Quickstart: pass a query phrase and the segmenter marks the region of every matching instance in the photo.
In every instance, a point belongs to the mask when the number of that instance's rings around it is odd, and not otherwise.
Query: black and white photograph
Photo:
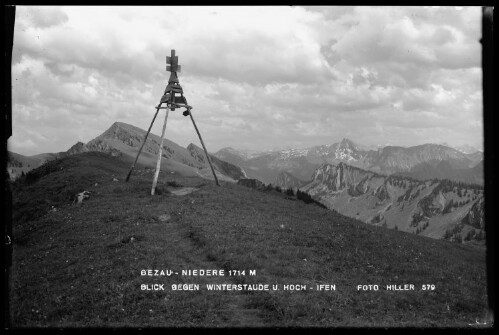
[[[436,328],[491,329],[495,323],[490,287],[490,232],[486,218],[485,134],[486,74],[487,23],[493,19],[493,7],[474,6],[21,6],[3,7],[10,15],[10,41],[4,45],[10,77],[4,78],[10,106],[6,136],[5,183],[9,193],[2,210],[10,223],[5,225],[6,329],[41,328],[141,328]]]

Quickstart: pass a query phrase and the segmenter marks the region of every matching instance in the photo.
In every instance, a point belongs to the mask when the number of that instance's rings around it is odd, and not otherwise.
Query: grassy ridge
[[[275,192],[261,192],[228,182],[217,188],[211,181],[168,174],[160,174],[160,196],[149,196],[152,177],[150,171],[138,171],[127,184],[122,182],[129,166],[104,154],[86,153],[57,161],[52,169],[44,170],[31,182],[21,181],[13,186],[14,234],[14,254],[11,288],[11,319],[14,326],[115,326],[148,327],[153,326],[463,326],[484,318],[486,309],[485,254],[464,246],[371,226],[319,207],[285,199],[285,195]],[[336,284],[337,292],[302,291],[233,292],[210,292],[203,288],[206,283],[249,283],[282,284]],[[140,277],[140,269],[222,269],[229,270],[256,269],[257,276],[223,277]],[[436,284],[434,292],[357,292],[357,284],[406,284]],[[201,285],[201,291],[140,291],[140,284],[196,283]],[[91,197],[80,206],[71,205],[69,197],[83,190],[92,191]],[[185,196],[171,195],[172,182],[199,190]],[[161,215],[168,215],[170,220],[162,221]]]
[[[478,312],[477,318],[482,317],[486,302],[484,255],[468,248],[426,238],[416,237],[406,233],[378,228],[344,217],[337,213],[299,202],[292,202],[273,194],[259,194],[236,185],[226,185],[217,197],[206,197],[199,208],[192,208],[185,220],[193,234],[202,244],[210,258],[216,260],[219,265],[228,268],[256,268],[258,274],[256,278],[244,277],[248,281],[287,284],[337,284],[339,290],[334,293],[312,291],[304,292],[274,292],[252,295],[249,305],[263,307],[266,321],[280,325],[307,326],[362,325],[463,326],[475,320],[470,315]],[[418,287],[423,284],[436,284],[436,292],[358,292],[355,287],[359,284],[397,284],[412,283]],[[208,222],[203,217],[212,218]]]

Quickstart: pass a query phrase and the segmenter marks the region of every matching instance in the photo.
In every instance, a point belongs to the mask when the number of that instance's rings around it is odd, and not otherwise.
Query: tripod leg
[[[202,145],[212,172],[217,186],[220,186],[219,182],[212,164],[211,160],[204,143],[200,133],[193,118],[191,109],[190,111],[189,109],[189,114],[196,131],[199,137],[200,141]]]
[[[166,113],[164,123],[162,130],[162,134],[159,148],[158,157],[157,161],[155,174],[154,177],[151,191],[151,195],[154,195],[160,170],[162,154],[162,149],[165,132],[169,110],[170,109],[166,109]]]
[[[146,134],[142,144],[136,157],[136,158],[129,171],[125,181],[128,182],[135,165],[137,162],[143,148],[146,142],[148,136],[151,130],[153,124],[159,111],[162,104],[161,102],[160,104],[157,108],[157,110],[152,120],[148,130]]]

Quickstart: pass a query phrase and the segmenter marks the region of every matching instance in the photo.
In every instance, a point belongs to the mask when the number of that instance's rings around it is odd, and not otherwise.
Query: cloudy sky
[[[165,58],[175,48],[182,68],[179,79],[209,151],[229,146],[241,149],[299,148],[336,142],[345,137],[366,145],[387,144],[409,146],[431,142],[458,145],[468,144],[481,149],[483,144],[481,45],[481,7],[154,7],[20,7],[16,9],[12,66],[13,134],[9,141],[9,150],[27,155],[68,150],[76,141],[89,142],[119,120],[147,130],[168,81]],[[200,143],[190,121],[177,110],[168,117],[166,137],[181,145]],[[163,110],[153,126],[153,133],[160,134],[164,116]]]

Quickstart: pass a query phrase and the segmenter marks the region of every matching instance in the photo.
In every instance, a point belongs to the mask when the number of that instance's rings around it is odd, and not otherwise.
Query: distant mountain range
[[[335,164],[343,163],[366,170],[386,175],[394,174],[419,180],[444,179],[483,185],[483,153],[469,146],[462,146],[456,149],[440,144],[425,144],[411,147],[391,146],[380,147],[375,150],[357,144],[346,138],[339,142],[329,145],[314,146],[309,148],[262,152],[224,148],[210,156],[222,178],[227,177],[232,180],[238,180],[242,178],[253,178],[282,187],[297,187],[311,180],[312,173],[323,164]],[[87,143],[78,142],[65,152],[47,153],[31,156],[24,156],[9,151],[8,173],[14,178],[50,160],[67,155],[88,151],[107,152],[115,156],[119,156],[126,160],[133,160],[145,135],[144,130],[125,123],[115,122],[112,126],[99,136]],[[203,150],[192,143],[186,149],[165,138],[163,156],[168,159],[162,162],[164,168],[190,175],[201,175],[210,179],[210,172]],[[138,163],[154,167],[160,139],[157,135],[151,133]]]
[[[21,175],[22,173],[26,173],[32,169],[36,168],[40,166],[46,162],[63,156],[66,152],[52,153],[47,153],[39,154],[31,156],[26,156],[15,153],[9,151],[8,154],[7,170],[10,178],[14,179]]]
[[[302,149],[292,149],[248,155],[243,154],[232,148],[225,148],[218,151],[215,156],[241,166],[250,178],[256,178],[284,189],[292,188],[310,194],[314,199],[344,215],[358,219],[370,224],[377,225],[438,239],[459,240],[465,239],[483,242],[484,236],[484,207],[483,186],[483,153],[476,151],[467,153],[439,144],[426,144],[412,147],[388,146],[374,150],[365,149],[347,138],[338,143]]]
[[[468,145],[460,145],[462,146],[452,147],[459,151],[466,154],[473,154],[481,151],[472,146]]]
[[[419,180],[442,179],[446,179],[463,182],[471,184],[483,185],[483,174],[484,168],[482,159],[478,164],[471,168],[467,169],[454,169],[448,161],[442,161],[431,163],[427,162],[419,164],[413,167],[410,172],[405,172],[397,173],[397,175],[414,178]]]
[[[8,171],[12,179],[17,176],[41,165],[46,161],[84,152],[92,151],[105,152],[131,163],[135,158],[147,131],[134,126],[120,122],[115,122],[112,126],[99,136],[87,143],[78,142],[65,152],[32,156],[23,156],[9,151]],[[163,144],[163,158],[161,164],[162,171],[176,172],[188,176],[199,176],[209,179],[214,179],[205,157],[204,150],[191,143],[186,149],[165,138]],[[247,176],[245,172],[237,166],[210,155],[218,177],[222,180],[231,181],[236,181]],[[137,164],[147,167],[155,167],[161,137],[151,133],[148,138]]]
[[[469,183],[483,184],[483,170],[480,163],[483,159],[483,153],[478,151],[467,153],[440,144],[425,144],[411,147],[391,146],[370,150],[358,145],[349,139],[343,139],[341,142],[302,149],[293,149],[271,152],[253,153],[249,154],[230,148],[224,148],[213,154],[218,158],[242,167],[250,178],[255,178],[265,182],[277,184],[276,179],[281,172],[288,172],[298,179],[306,181],[310,179],[313,172],[323,164],[337,164],[342,162],[352,166],[387,175],[399,174],[418,179],[447,178],[453,180]]]

